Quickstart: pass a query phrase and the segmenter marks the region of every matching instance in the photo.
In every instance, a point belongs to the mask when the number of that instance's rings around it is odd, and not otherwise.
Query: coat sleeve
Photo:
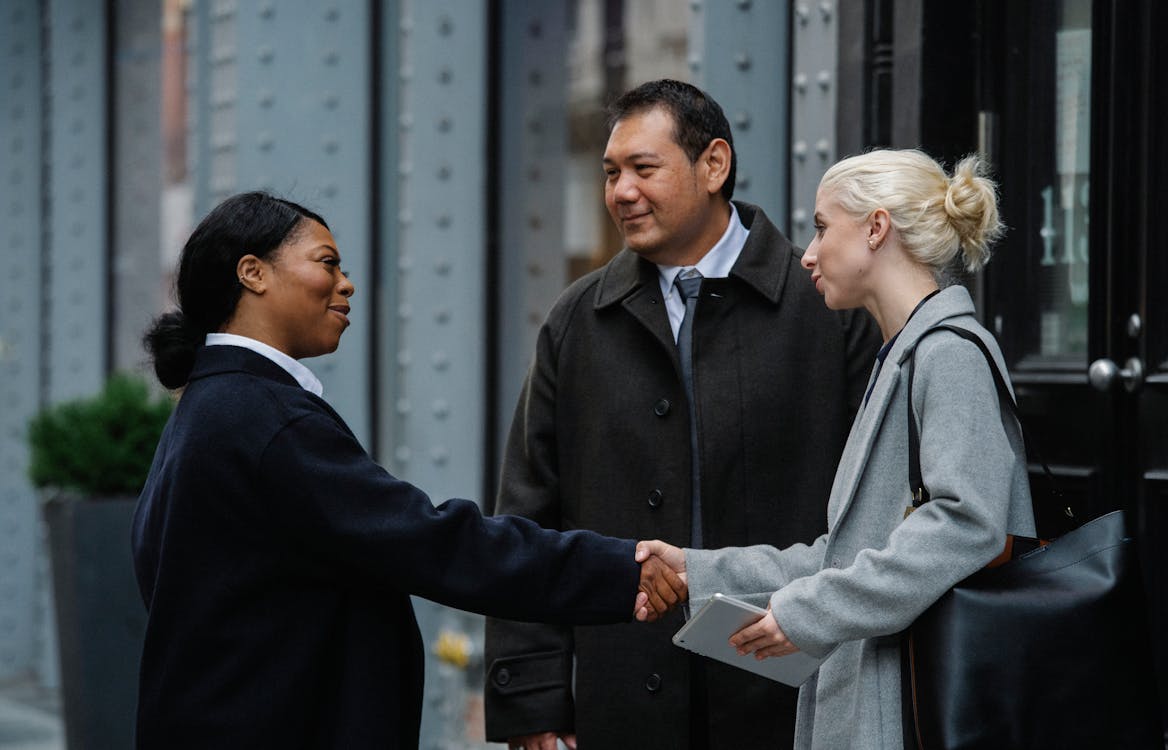
[[[544,529],[529,520],[508,516],[484,518],[474,502],[453,499],[435,506],[424,492],[394,477],[375,463],[341,422],[321,409],[298,415],[275,435],[263,452],[259,468],[271,520],[288,538],[292,553],[320,563],[322,576],[350,584],[418,595],[459,609],[523,620],[588,624],[630,621],[639,577],[632,540],[619,540],[584,531],[561,533]]]
[[[781,550],[769,545],[756,545],[748,547],[711,550],[701,549],[685,549],[689,595],[688,612],[696,612],[710,598],[717,593],[735,597],[762,607],[767,606],[772,593],[796,579],[813,574],[821,568],[827,536],[823,534],[810,545],[798,543]]]
[[[834,559],[817,574],[793,581],[770,597],[775,617],[793,643],[811,654],[822,655],[841,642],[885,635],[903,630],[947,589],[988,563],[1003,547],[1013,478],[1025,460],[1012,443],[999,405],[997,393],[984,358],[974,345],[951,335],[937,334],[927,356],[918,351],[913,405],[920,427],[922,477],[933,498],[897,525],[882,543],[859,550],[851,560]],[[889,411],[880,430],[908,431],[903,412]],[[854,498],[853,503],[888,504],[885,512],[896,513],[904,504],[865,494]],[[907,465],[900,463],[894,467],[867,467],[865,471],[907,472]],[[848,515],[864,516],[854,507]]]
[[[510,737],[544,731],[572,732],[575,726],[572,686],[574,643],[571,627],[527,624],[497,619],[486,620],[485,655],[487,670],[484,700],[486,736],[490,741],[504,741]],[[521,393],[513,419],[503,460],[496,512],[519,514],[549,528],[561,528],[562,515],[555,418],[556,374],[553,335],[549,324],[544,325],[537,341],[536,356]]]

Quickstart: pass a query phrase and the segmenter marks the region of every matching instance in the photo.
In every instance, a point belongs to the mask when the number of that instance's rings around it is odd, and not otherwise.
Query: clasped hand
[[[636,619],[643,622],[654,622],[677,605],[686,601],[688,597],[688,589],[686,579],[684,550],[658,540],[638,542],[635,558],[641,565],[641,576],[634,611]]]

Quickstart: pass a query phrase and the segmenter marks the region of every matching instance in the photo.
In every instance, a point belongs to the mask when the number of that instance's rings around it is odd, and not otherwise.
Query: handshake
[[[687,600],[688,592],[684,550],[658,540],[639,542],[636,547],[635,560],[642,565],[634,611],[635,618],[642,622],[653,622],[668,613],[671,609]]]

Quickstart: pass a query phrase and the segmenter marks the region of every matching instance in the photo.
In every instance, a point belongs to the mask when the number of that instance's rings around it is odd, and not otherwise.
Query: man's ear
[[[239,283],[246,289],[261,295],[266,290],[267,276],[267,270],[262,260],[253,254],[245,254],[237,263],[237,274]]]
[[[711,194],[720,193],[724,183],[728,179],[731,160],[731,148],[725,139],[714,138],[699,158],[706,170],[706,189]]]

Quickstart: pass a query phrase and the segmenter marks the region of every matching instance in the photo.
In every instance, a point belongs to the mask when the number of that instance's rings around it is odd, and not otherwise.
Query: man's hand
[[[508,738],[508,749],[513,750],[557,750],[557,739],[561,739],[569,750],[577,750],[576,734],[570,734],[558,735],[554,732],[545,732]]]
[[[753,624],[747,626],[731,636],[730,643],[740,655],[754,654],[756,659],[760,660],[770,657],[775,657],[788,655],[799,650],[787,637],[775,619],[768,604],[767,614]]]
[[[638,542],[635,558],[642,565],[638,596],[635,605],[635,616],[638,621],[649,622],[657,620],[675,606],[688,599],[688,589],[686,584],[684,551],[658,540]]]

